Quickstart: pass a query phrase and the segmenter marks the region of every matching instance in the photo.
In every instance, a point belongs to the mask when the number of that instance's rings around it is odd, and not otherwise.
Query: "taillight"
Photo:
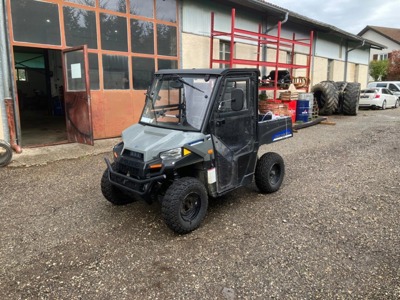
[[[375,97],[376,98],[380,98],[381,95],[380,94],[376,94]]]

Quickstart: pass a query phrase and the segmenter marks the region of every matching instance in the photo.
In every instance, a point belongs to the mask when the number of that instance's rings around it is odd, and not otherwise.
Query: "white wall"
[[[370,57],[372,61],[372,59],[374,54],[387,54],[395,50],[400,50],[400,45],[378,33],[372,30],[368,30],[361,36],[363,37],[370,40],[380,44],[384,45],[389,48],[383,50],[371,49],[371,52]]]

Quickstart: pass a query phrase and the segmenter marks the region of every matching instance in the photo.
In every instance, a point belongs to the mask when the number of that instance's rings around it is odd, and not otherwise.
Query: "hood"
[[[139,124],[135,124],[122,132],[122,139],[124,143],[124,148],[133,151],[141,153],[144,155],[144,161],[148,161],[158,157],[160,152],[166,151],[174,148],[181,147],[186,144],[204,138],[204,134],[197,132],[186,132],[162,128],[143,125]]]

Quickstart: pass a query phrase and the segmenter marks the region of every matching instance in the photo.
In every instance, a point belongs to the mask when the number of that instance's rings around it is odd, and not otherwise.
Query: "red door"
[[[93,136],[93,132],[91,110],[90,81],[89,82],[88,59],[87,49],[86,45],[65,50],[62,51],[63,64],[64,80],[65,84],[64,93],[66,123],[68,139],[71,142],[76,142],[90,145],[94,145]]]

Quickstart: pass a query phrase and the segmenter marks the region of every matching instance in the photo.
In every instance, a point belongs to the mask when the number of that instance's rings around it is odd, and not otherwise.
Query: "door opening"
[[[68,143],[64,106],[64,85],[62,65],[61,51],[55,50],[16,46],[13,50],[14,54],[15,70],[15,74],[17,86],[19,110],[21,126],[21,137],[22,147],[29,147],[49,145],[64,143]]]

